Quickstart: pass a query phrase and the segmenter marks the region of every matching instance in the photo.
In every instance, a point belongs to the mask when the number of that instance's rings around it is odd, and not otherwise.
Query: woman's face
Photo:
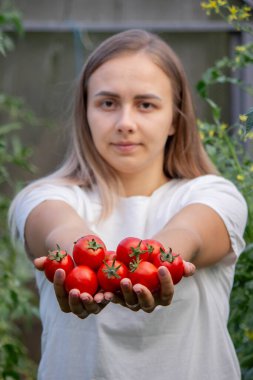
[[[106,162],[115,169],[120,177],[129,174],[133,175],[141,173],[148,175],[151,181],[153,175],[164,177],[163,171],[164,149],[168,136],[174,134],[173,117],[173,104],[171,82],[164,72],[144,53],[137,53],[133,54],[125,54],[110,60],[99,67],[91,76],[88,83],[87,117],[94,143],[97,150]]]

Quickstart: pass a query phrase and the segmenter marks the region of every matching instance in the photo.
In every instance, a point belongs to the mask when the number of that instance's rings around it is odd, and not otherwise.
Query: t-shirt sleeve
[[[206,176],[197,178],[191,182],[188,191],[186,191],[181,199],[181,207],[196,203],[201,203],[210,207],[216,211],[222,219],[226,227],[231,240],[231,244],[234,254],[238,257],[245,247],[243,236],[247,221],[248,208],[245,199],[232,182],[221,177],[212,175],[208,175]]]
[[[30,189],[25,189],[18,195],[13,203],[12,210],[12,224],[11,228],[13,234],[23,242],[24,242],[24,232],[26,220],[31,211],[37,206],[44,201],[49,200],[60,200],[65,202],[75,209],[79,214],[83,213],[80,201],[80,189],[76,186],[67,186],[51,184],[44,184],[40,185],[36,185]]]

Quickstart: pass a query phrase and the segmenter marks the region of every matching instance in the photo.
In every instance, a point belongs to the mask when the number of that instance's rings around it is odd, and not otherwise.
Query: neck
[[[161,175],[156,175],[152,177],[146,173],[138,174],[137,175],[129,174],[121,174],[120,178],[123,188],[124,192],[123,196],[128,197],[138,195],[149,196],[157,189],[164,184],[170,180],[163,174]]]

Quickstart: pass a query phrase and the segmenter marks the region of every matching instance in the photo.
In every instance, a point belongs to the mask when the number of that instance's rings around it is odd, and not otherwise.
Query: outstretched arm
[[[71,206],[62,201],[48,200],[35,207],[28,217],[25,228],[25,234],[26,248],[31,259],[34,259],[34,265],[39,270],[43,270],[43,265],[49,250],[54,250],[57,244],[69,253],[72,252],[74,242],[82,236],[92,233],[89,229],[85,222],[76,212]],[[64,288],[65,272],[60,269],[56,271],[54,282],[55,293],[61,310],[65,312],[72,312],[81,318],[85,318],[90,314],[100,312],[107,302],[104,301],[104,295],[101,293],[95,294],[94,299],[87,293],[80,294],[77,289],[73,289],[68,295]]]
[[[49,251],[55,249],[57,243],[64,250],[71,253],[74,241],[83,236],[92,233],[85,222],[76,212],[72,207],[62,201],[49,200],[41,203],[30,214],[27,220],[25,228],[25,237],[27,250],[31,258],[33,258],[35,266],[38,270],[43,270],[44,261]],[[158,271],[161,284],[161,291],[159,296],[155,297],[144,287],[138,284],[133,287],[130,281],[127,279],[122,280],[122,285],[123,299],[119,300],[112,293],[97,293],[94,298],[87,293],[80,294],[79,290],[73,289],[68,295],[64,288],[65,272],[62,270],[57,270],[55,275],[54,284],[55,293],[62,311],[67,312],[72,312],[81,318],[85,318],[91,313],[95,314],[101,311],[111,299],[124,305],[129,304],[139,303],[137,310],[141,308],[148,312],[152,311],[157,305],[169,305],[173,296],[173,285],[170,274],[166,268],[162,267]],[[194,266],[189,263],[185,262],[185,276],[194,274]]]
[[[184,208],[170,220],[164,228],[152,237],[162,243],[166,248],[171,247],[174,253],[178,253],[184,258],[185,276],[193,275],[195,269],[194,265],[198,268],[209,266],[218,262],[224,258],[231,250],[231,245],[228,233],[224,223],[220,216],[211,208],[205,205],[195,203]],[[145,286],[137,284],[132,287],[131,282],[126,279],[122,280],[122,289],[127,304],[132,305],[140,305],[133,308],[135,310],[141,308],[147,312],[152,312],[157,305],[169,305],[173,296],[173,287],[169,278],[168,272],[165,267],[159,267],[159,276],[161,284],[161,290],[160,294],[154,297]],[[114,298],[116,303],[118,300]]]
[[[170,220],[164,228],[153,237],[160,241],[166,247],[171,247],[173,252],[181,254],[184,259],[193,263],[199,268],[209,266],[218,262],[224,258],[231,250],[231,242],[225,225],[221,217],[211,208],[203,204],[199,204],[195,203],[184,208]]]

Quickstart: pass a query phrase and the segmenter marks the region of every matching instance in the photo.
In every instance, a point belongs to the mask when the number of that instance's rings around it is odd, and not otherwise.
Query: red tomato
[[[116,252],[114,251],[107,251],[105,254],[105,259],[104,259],[105,261],[110,260],[114,260],[112,259],[116,258]]]
[[[115,292],[121,289],[120,286],[120,282],[122,278],[130,277],[129,276],[129,272],[125,264],[119,261],[114,258],[113,260],[109,260],[104,262],[100,267],[97,273],[97,276],[99,284],[104,291]]]
[[[157,267],[155,267],[155,265],[150,262],[146,261],[140,261],[138,264],[138,262],[131,264],[133,263],[130,264],[131,268],[130,270],[129,277],[133,285],[138,283],[144,285],[153,293],[160,289],[160,283],[157,271]]]
[[[76,266],[67,276],[64,283],[66,291],[68,292],[72,289],[78,289],[81,293],[86,292],[93,296],[96,292],[98,287],[98,283],[96,273],[89,267],[85,265],[80,265],[82,266]]]
[[[168,269],[171,275],[174,285],[178,283],[182,278],[184,273],[184,266],[182,257],[178,254],[173,253],[171,249],[171,248],[167,251],[162,251],[155,256],[153,260],[153,264],[157,267],[162,266],[166,266]]]
[[[97,270],[104,260],[106,251],[106,247],[103,241],[98,237],[94,235],[86,235],[77,240],[74,244],[73,251],[73,257],[76,265],[86,265],[95,270]]]
[[[132,260],[133,261],[138,260],[138,259],[147,260],[149,256],[149,254],[148,250],[146,246],[141,239],[134,237],[128,237],[122,240],[121,240],[117,247],[116,252],[116,256],[119,261],[121,261],[128,266]]]
[[[55,271],[60,268],[65,270],[66,274],[67,275],[74,267],[74,262],[71,256],[67,254],[67,252],[63,250],[62,251],[58,245],[57,246],[57,250],[51,251],[49,253],[44,263],[44,271],[47,278],[50,282],[53,282]]]
[[[146,239],[142,241],[146,246],[146,248],[149,252],[149,256],[148,261],[149,261],[153,262],[153,258],[154,258],[156,254],[159,254],[161,249],[164,251],[165,251],[165,249],[163,245],[158,241],[154,239]]]

